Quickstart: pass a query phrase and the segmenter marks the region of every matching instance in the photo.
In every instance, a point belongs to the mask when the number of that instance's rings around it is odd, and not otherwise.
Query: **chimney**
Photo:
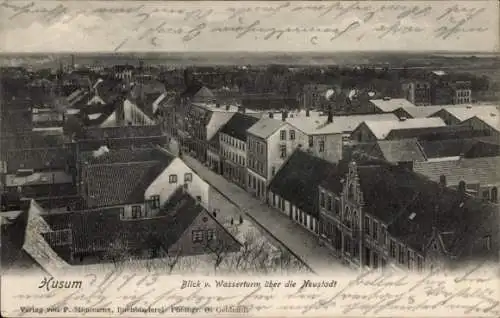
[[[306,110],[306,117],[310,117],[310,111],[308,107]]]
[[[327,122],[328,124],[333,122],[333,115],[331,110],[329,110],[328,113],[327,118]]]
[[[227,103],[225,107],[226,111],[229,111],[230,109],[230,105],[228,104]]]
[[[274,118],[274,113],[273,112],[269,112],[269,118],[272,118],[270,119]]]

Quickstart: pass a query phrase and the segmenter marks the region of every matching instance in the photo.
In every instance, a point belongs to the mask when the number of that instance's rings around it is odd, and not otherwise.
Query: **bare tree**
[[[130,257],[129,252],[128,244],[123,240],[121,238],[117,237],[111,243],[109,247],[104,255],[104,259],[111,260],[113,264],[117,267],[121,266],[125,260],[126,260]]]

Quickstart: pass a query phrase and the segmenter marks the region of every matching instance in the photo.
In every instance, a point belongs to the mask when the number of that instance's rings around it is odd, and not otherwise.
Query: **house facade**
[[[425,81],[412,81],[402,84],[402,89],[406,99],[410,102],[416,106],[424,106],[431,105],[431,86],[429,82]]]
[[[81,182],[80,193],[84,199],[87,208],[114,207],[121,209],[120,215],[122,219],[135,219],[156,216],[160,207],[164,205],[179,187],[183,187],[189,194],[195,198],[204,206],[209,207],[209,185],[203,180],[179,158],[160,148],[129,149],[113,150],[99,154],[95,152],[85,155],[80,165]]]
[[[247,182],[247,130],[258,121],[258,118],[239,112],[234,114],[231,118],[221,129],[218,134],[219,136],[219,143],[222,169],[222,173],[225,178],[234,182],[244,188],[246,188]]]
[[[453,104],[457,105],[458,104],[470,104],[472,101],[472,97],[471,82],[469,81],[458,81],[454,83],[453,88]]]
[[[247,171],[248,191],[262,200],[266,200],[266,189],[272,177],[276,174],[278,170],[296,148],[306,140],[305,135],[285,121],[279,121],[274,119],[264,118],[260,120],[247,131]]]
[[[465,198],[457,191],[444,188],[435,183],[429,183],[412,172],[395,167],[389,168],[369,166],[364,167],[351,163],[340,188],[324,182],[319,189],[320,229],[320,241],[328,247],[345,263],[357,268],[391,268],[399,270],[419,271],[452,266],[458,260],[465,260],[472,254],[485,252],[485,245],[478,246],[478,242],[488,238],[497,240],[498,230],[486,226],[483,231],[476,232],[465,225],[458,225],[456,218],[465,216],[473,223],[481,224],[485,222],[480,216],[471,216],[469,211],[474,210],[488,218],[495,217],[494,208],[490,206],[486,208],[478,200]],[[415,188],[408,188],[402,191],[397,179],[406,174]],[[448,236],[468,238],[457,244],[450,241]],[[399,198],[389,198],[383,195],[394,192],[399,194]],[[495,258],[494,249],[488,246],[489,257]],[[422,192],[416,189],[426,186],[431,189]],[[371,179],[375,177],[386,180],[379,182]],[[419,186],[412,182],[423,182]],[[393,209],[394,204],[400,208]],[[385,183],[386,189],[381,188]]]

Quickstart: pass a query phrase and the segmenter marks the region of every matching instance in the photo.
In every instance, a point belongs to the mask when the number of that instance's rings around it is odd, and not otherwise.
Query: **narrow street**
[[[313,270],[316,274],[330,274],[333,272],[346,272],[349,268],[341,264],[339,260],[325,247],[318,244],[317,238],[305,229],[280,212],[272,208],[253,197],[246,191],[210,170],[195,159],[187,155],[183,155],[182,160],[189,166],[202,178],[207,181],[210,185],[235,204],[240,209],[251,217],[257,223],[271,233],[280,242],[293,252]]]

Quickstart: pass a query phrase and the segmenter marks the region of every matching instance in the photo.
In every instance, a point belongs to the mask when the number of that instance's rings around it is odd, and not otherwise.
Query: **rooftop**
[[[450,114],[454,117],[461,121],[464,121],[471,118],[475,116],[482,117],[490,117],[495,119],[498,126],[498,117],[500,114],[498,106],[458,106],[454,107],[447,107],[442,110]]]
[[[255,117],[247,115],[240,113],[235,113],[227,123],[221,128],[220,132],[226,134],[239,140],[246,141],[247,137],[247,130],[255,124],[259,119]]]
[[[344,164],[337,165],[297,149],[294,152],[287,161],[278,171],[272,180],[269,186],[269,190],[295,205],[300,209],[309,214],[318,217],[318,185],[325,184],[330,188],[340,189],[341,185],[340,181],[344,176],[347,171],[347,166]]]
[[[380,121],[368,120],[364,122],[367,126],[370,129],[377,139],[385,139],[389,134],[392,130],[400,129],[398,130],[405,129],[419,128],[430,127],[438,127],[447,126],[441,118],[412,118],[414,119],[398,120],[382,120]]]
[[[438,184],[407,170],[398,167],[384,166],[358,167],[359,178],[364,201],[368,212],[374,215],[388,225],[388,229],[391,234],[405,242],[418,251],[424,251],[427,246],[423,245],[428,242],[435,228],[440,232],[452,233],[453,238],[449,240],[448,250],[454,254],[460,252],[460,247],[458,243],[464,236],[475,235],[470,227],[483,225],[485,214],[490,214],[495,209],[484,204],[479,200],[469,198],[454,190],[442,188]]]
[[[113,150],[96,157],[87,154],[85,157],[88,163],[83,166],[82,178],[86,188],[88,199],[87,203],[89,207],[109,206],[123,204],[140,203],[144,202],[144,194],[146,190],[150,185],[176,157],[162,149],[124,149],[122,150]]]
[[[262,118],[246,131],[251,134],[261,138],[266,139],[286,123],[284,121],[268,118]]]
[[[392,112],[397,109],[400,108],[408,107],[412,107],[416,106],[407,100],[402,98],[392,98],[388,99],[373,99],[369,101],[374,104],[376,107],[384,112]]]
[[[154,136],[161,136],[162,132],[161,125],[133,125],[129,126],[107,127],[85,127],[85,134],[87,139],[95,139],[118,138],[141,137]]]
[[[7,162],[7,172],[14,172],[20,169],[32,169],[36,170],[57,169],[65,169],[71,157],[70,151],[64,147],[49,147],[47,148],[17,148],[3,151],[3,156]]]

